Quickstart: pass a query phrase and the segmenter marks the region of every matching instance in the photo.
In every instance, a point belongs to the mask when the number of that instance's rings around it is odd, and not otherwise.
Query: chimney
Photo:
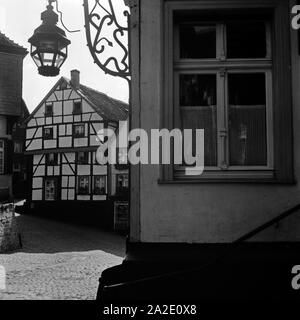
[[[72,70],[71,73],[71,82],[72,86],[76,89],[79,89],[80,87],[80,71],[76,70]]]

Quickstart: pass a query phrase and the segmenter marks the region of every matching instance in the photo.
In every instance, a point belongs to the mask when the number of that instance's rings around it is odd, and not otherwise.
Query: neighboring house
[[[14,198],[13,189],[13,185],[18,188],[19,181],[13,181],[13,168],[17,168],[20,163],[24,163],[23,155],[21,150],[19,158],[15,165],[13,154],[14,154],[13,137],[14,131],[13,129],[19,127],[27,112],[28,112],[22,97],[23,67],[23,59],[27,54],[27,50],[15,43],[4,35],[5,34],[0,33],[0,201]],[[24,145],[25,132],[18,132],[18,140],[20,144]],[[22,192],[18,192],[18,197],[24,198],[25,196]]]
[[[25,150],[26,132],[26,128],[24,124],[24,120],[29,117],[29,111],[27,107],[23,101],[22,103],[22,113],[20,117],[18,122],[13,125],[12,130],[12,139],[13,143],[12,147],[13,151],[12,160],[12,167],[13,181],[12,185],[14,198],[20,200],[27,198],[29,184],[28,183],[28,176],[30,176],[31,168],[31,164],[30,157],[24,155]]]
[[[101,143],[97,136],[98,132],[106,128],[117,130],[119,121],[126,121],[128,117],[128,104],[111,98],[106,95],[81,84],[79,71],[73,70],[71,74],[71,81],[65,78],[61,78],[45,98],[32,113],[26,121],[26,154],[32,156],[31,193],[27,199],[31,209],[40,213],[61,214],[66,213],[75,216],[77,212],[81,214],[83,210],[94,210],[93,215],[105,220],[108,224],[112,224],[113,212],[113,200],[118,198],[124,187],[128,191],[128,171],[127,167],[99,165],[96,160],[96,152]]]

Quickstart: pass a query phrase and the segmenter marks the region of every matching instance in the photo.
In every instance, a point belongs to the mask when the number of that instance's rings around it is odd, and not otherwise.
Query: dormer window
[[[73,108],[73,114],[77,115],[82,113],[82,105],[81,101],[74,101]]]
[[[49,140],[53,139],[53,128],[47,127],[49,128],[44,128],[43,133],[44,138],[45,140]]]
[[[75,138],[81,138],[85,136],[85,125],[83,124],[75,124],[73,127],[73,134]]]
[[[53,103],[46,103],[45,108],[45,114],[46,118],[48,116],[53,116]]]

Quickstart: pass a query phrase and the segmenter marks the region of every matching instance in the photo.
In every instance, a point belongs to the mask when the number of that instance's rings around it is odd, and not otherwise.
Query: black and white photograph
[[[281,314],[289,320],[291,308],[300,308],[300,0],[0,0],[0,311],[7,307],[13,318],[19,312],[31,316],[38,316],[36,307],[45,306],[53,319],[60,319],[53,306],[67,307],[66,316],[74,313],[88,319],[206,319],[242,312],[255,319],[263,315]]]

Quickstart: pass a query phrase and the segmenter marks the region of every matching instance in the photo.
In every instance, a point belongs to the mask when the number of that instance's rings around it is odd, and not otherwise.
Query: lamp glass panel
[[[34,54],[36,55],[32,56],[33,59],[37,66],[37,67],[41,67],[42,65],[42,64],[38,55],[39,54]]]
[[[55,54],[53,53],[41,53],[41,55],[44,67],[45,66],[52,66],[53,64],[53,59]]]
[[[57,45],[56,41],[52,41],[42,40],[39,45],[40,50],[45,52],[50,51],[52,52],[57,50]]]
[[[63,63],[65,59],[65,58],[58,53],[56,57],[55,66],[56,67],[60,68]]]

